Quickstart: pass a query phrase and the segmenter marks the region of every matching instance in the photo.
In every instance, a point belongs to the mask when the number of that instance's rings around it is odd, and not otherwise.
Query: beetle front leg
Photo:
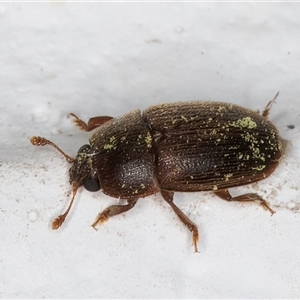
[[[253,193],[249,193],[241,195],[236,197],[232,197],[227,189],[215,192],[215,194],[222,199],[228,201],[248,202],[257,202],[265,209],[269,211],[270,211],[271,215],[272,215],[276,212],[270,208],[268,204],[262,197],[257,194]]]
[[[179,218],[190,231],[192,232],[193,238],[192,237],[195,252],[198,252],[198,247],[199,235],[197,226],[175,205],[173,201],[174,193],[175,192],[161,191],[161,194],[164,200],[168,203]]]
[[[96,231],[97,229],[96,227],[106,221],[111,217],[125,212],[133,208],[137,202],[139,200],[137,199],[130,199],[132,200],[127,200],[128,204],[126,205],[114,205],[110,206],[103,211],[99,214],[96,220],[92,225],[92,226]]]
[[[110,120],[114,118],[113,117],[107,116],[101,116],[90,118],[88,121],[88,123],[86,123],[75,115],[76,114],[71,113],[68,115],[74,117],[74,122],[77,127],[81,130],[86,131],[91,131],[96,128],[100,126]]]

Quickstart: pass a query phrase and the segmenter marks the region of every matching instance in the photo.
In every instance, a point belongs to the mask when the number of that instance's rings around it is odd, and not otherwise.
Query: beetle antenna
[[[67,209],[63,214],[58,216],[52,223],[52,229],[55,230],[59,228],[63,223],[71,208],[73,204],[77,191],[80,186],[78,182],[73,182],[73,188],[72,193],[73,193],[71,201]]]
[[[35,146],[41,146],[50,145],[59,151],[66,159],[69,163],[73,163],[74,161],[74,159],[69,156],[57,146],[57,145],[50,141],[42,137],[38,136],[33,136],[32,138],[31,136],[30,142]]]

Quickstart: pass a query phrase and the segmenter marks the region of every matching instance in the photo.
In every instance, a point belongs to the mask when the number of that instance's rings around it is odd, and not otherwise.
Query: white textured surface
[[[283,3],[168,3],[162,4],[142,3],[0,3],[0,109],[1,133],[0,189],[1,193],[0,212],[0,297],[82,297],[169,298],[300,297],[300,258],[299,137],[300,129],[299,75],[300,65],[299,4]],[[33,148],[28,139],[33,135],[45,136],[59,145],[72,157],[87,140],[89,135],[78,131],[66,116],[72,111],[84,119],[97,115],[119,116],[135,108],[143,109],[152,104],[182,100],[209,99],[237,103],[253,109],[262,109],[279,89],[280,94],[270,116],[285,139],[292,140],[287,154],[274,174],[264,181],[248,187],[233,189],[233,194],[241,194],[243,190],[256,191],[266,198],[277,213],[272,217],[258,206],[227,203],[208,193],[176,194],[175,201],[199,226],[201,237],[198,254],[193,253],[189,234],[159,195],[141,199],[135,209],[106,223],[96,232],[90,226],[97,214],[116,200],[99,193],[80,192],[72,211],[62,228],[57,231],[50,230],[51,221],[65,209],[69,200],[68,165],[58,152],[49,147]],[[291,124],[296,125],[294,130],[286,128]]]

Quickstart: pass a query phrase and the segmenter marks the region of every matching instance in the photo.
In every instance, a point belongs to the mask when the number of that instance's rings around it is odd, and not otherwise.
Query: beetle
[[[92,226],[96,228],[111,217],[128,211],[133,208],[139,199],[159,192],[182,222],[191,231],[194,250],[198,252],[199,235],[197,226],[187,217],[173,201],[175,192],[212,191],[219,197],[227,201],[256,202],[273,215],[274,212],[263,198],[254,192],[232,197],[227,189],[252,183],[268,177],[276,168],[283,154],[283,144],[277,129],[268,119],[269,111],[278,94],[265,108],[261,113],[233,104],[220,102],[200,101],[180,102],[154,105],[144,111],[134,110],[118,118],[102,116],[92,118],[86,123],[74,114],[70,114],[78,128],[85,131],[95,130],[88,143],[80,148],[75,159],[67,155],[56,145],[43,137],[35,136],[30,139],[31,143],[36,146],[51,145],[63,154],[69,163],[73,164],[69,171],[69,180],[72,187],[72,197],[67,210],[53,221],[51,229],[57,229],[62,225],[71,208],[78,189],[82,186],[87,190],[93,192],[100,190],[109,196],[127,201],[127,204],[110,206],[100,213]]]

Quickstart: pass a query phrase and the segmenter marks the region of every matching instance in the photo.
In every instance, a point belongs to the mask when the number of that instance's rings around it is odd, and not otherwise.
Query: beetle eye
[[[86,152],[84,151],[87,150],[91,148],[91,146],[87,144],[85,145],[83,145],[83,146],[79,148],[78,153],[78,154],[82,152]]]
[[[100,184],[98,179],[92,178],[87,178],[83,180],[83,187],[88,191],[92,192],[99,191],[100,189]]]

